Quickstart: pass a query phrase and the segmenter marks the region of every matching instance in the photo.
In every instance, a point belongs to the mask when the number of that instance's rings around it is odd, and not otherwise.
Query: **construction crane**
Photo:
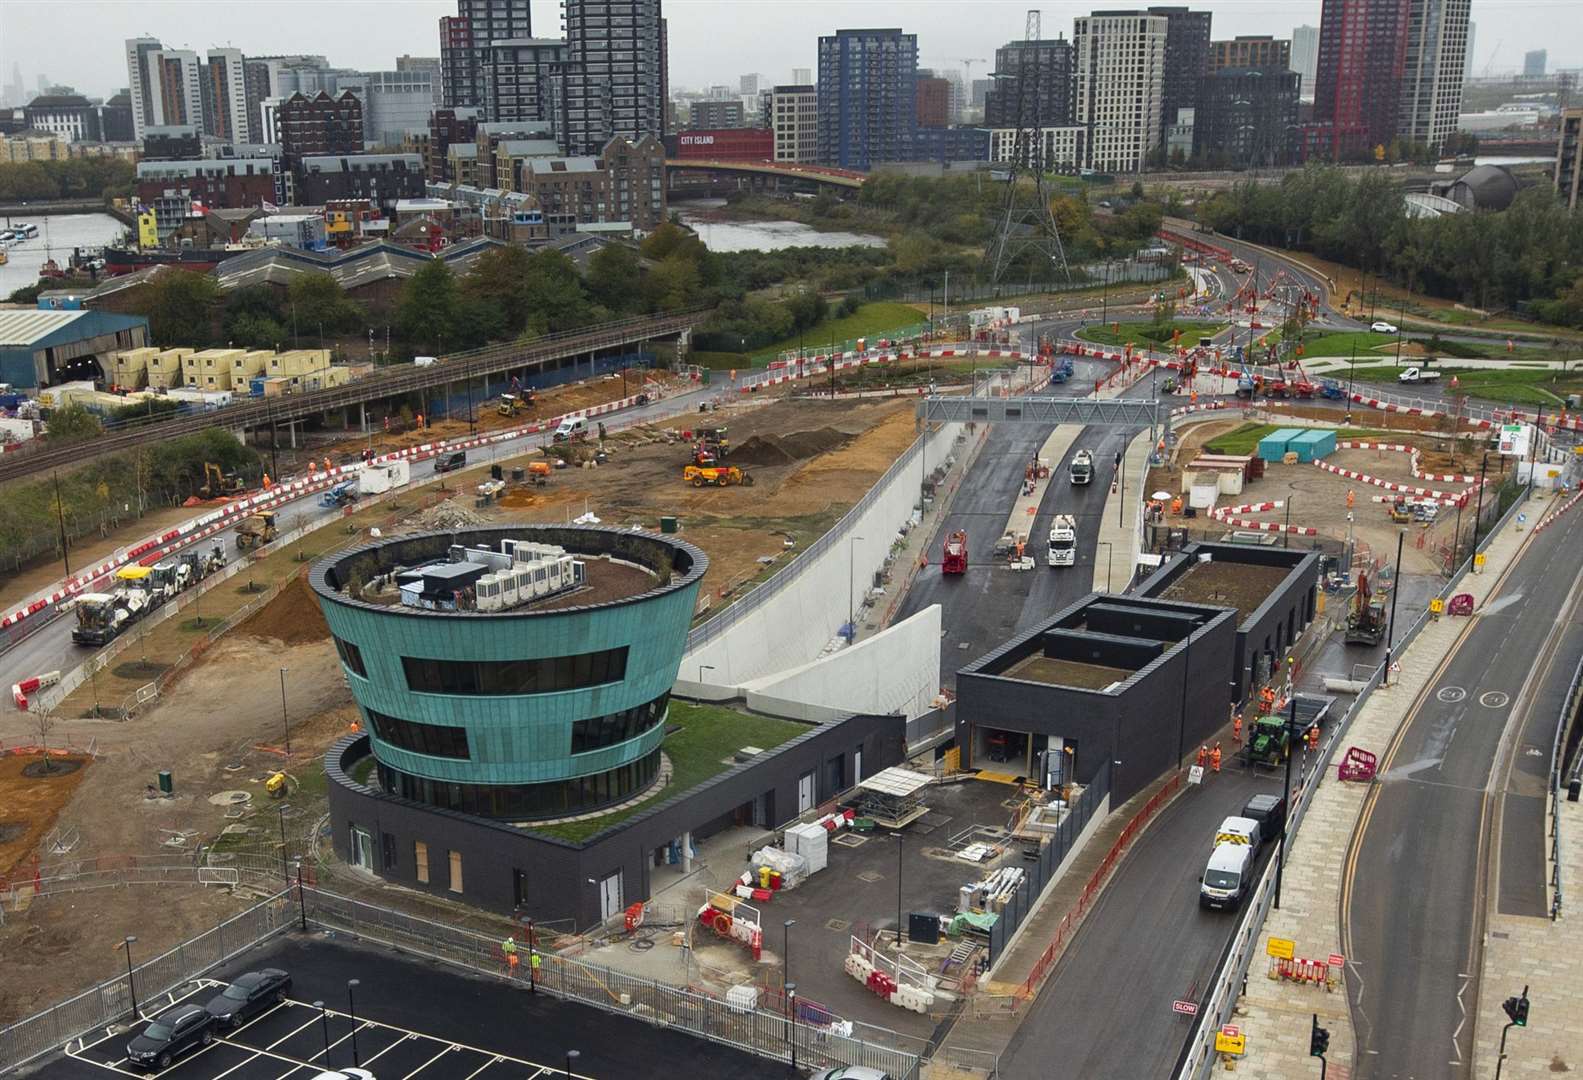
[[[973,64],[989,63],[991,61],[981,58],[943,57],[935,57],[931,59],[954,62],[962,64],[964,71],[964,79],[970,90],[971,86],[971,68]]]

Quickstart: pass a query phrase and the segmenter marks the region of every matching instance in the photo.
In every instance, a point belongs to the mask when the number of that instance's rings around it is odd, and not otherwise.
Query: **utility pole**
[[[65,576],[69,578],[71,573],[69,565],[67,546],[67,538],[64,523],[64,510],[59,483],[58,470],[52,474],[55,497],[55,502],[59,539]]]
[[[1476,557],[1478,553],[1478,545],[1481,522],[1482,500],[1489,453],[1486,449],[1482,457],[1476,506],[1472,548],[1472,553]]]
[[[1296,738],[1296,708],[1294,691],[1290,696],[1288,717],[1285,725],[1287,741],[1285,749],[1286,766],[1285,771],[1285,785],[1283,789],[1283,799],[1288,808],[1287,812],[1282,814],[1281,824],[1280,845],[1277,854],[1277,863],[1273,907],[1278,910],[1280,905],[1284,865],[1288,837],[1287,828],[1287,821],[1290,815],[1291,785],[1291,765],[1294,754],[1292,744]]]
[[[1394,626],[1398,595],[1400,590],[1402,553],[1405,534],[1405,530],[1398,530],[1398,548],[1392,582],[1392,594],[1387,637],[1386,669],[1382,677],[1382,685],[1388,685],[1391,665],[1394,636]]]

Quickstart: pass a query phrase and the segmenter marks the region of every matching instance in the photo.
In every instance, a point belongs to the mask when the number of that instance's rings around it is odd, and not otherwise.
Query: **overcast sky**
[[[94,96],[107,96],[127,84],[123,40],[147,33],[174,47],[236,46],[248,54],[321,53],[340,66],[369,70],[393,69],[397,54],[438,56],[437,19],[456,10],[455,0],[267,0],[230,3],[219,0],[0,0],[0,83],[10,83],[17,63],[31,92],[40,74]],[[787,81],[794,67],[815,67],[817,37],[841,27],[898,26],[919,36],[920,66],[944,68],[965,58],[992,60],[995,47],[1023,35],[1025,12],[1035,0],[667,0],[672,87],[733,83],[740,74],[758,72],[773,81]],[[1476,29],[1474,72],[1514,70],[1528,49],[1548,48],[1550,68],[1583,66],[1583,0],[1472,0]],[[1214,12],[1214,37],[1264,33],[1287,37],[1296,24],[1319,25],[1320,0],[1210,0],[1190,6]],[[1044,35],[1070,34],[1073,16],[1126,4],[1043,3]],[[561,36],[557,0],[533,0],[534,36]],[[988,71],[986,63],[972,65],[975,76]]]

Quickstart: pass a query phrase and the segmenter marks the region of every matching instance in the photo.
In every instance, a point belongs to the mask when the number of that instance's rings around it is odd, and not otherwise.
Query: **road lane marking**
[[[1510,697],[1507,693],[1500,691],[1491,691],[1483,694],[1479,697],[1480,704],[1487,708],[1498,709],[1508,704]]]

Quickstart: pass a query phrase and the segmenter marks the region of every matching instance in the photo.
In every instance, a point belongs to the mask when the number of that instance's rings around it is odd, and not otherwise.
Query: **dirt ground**
[[[90,759],[80,756],[50,756],[50,766],[44,767],[44,755],[7,755],[0,758],[0,879],[6,878],[40,846],[61,809],[70,801],[78,786],[89,774]]]

